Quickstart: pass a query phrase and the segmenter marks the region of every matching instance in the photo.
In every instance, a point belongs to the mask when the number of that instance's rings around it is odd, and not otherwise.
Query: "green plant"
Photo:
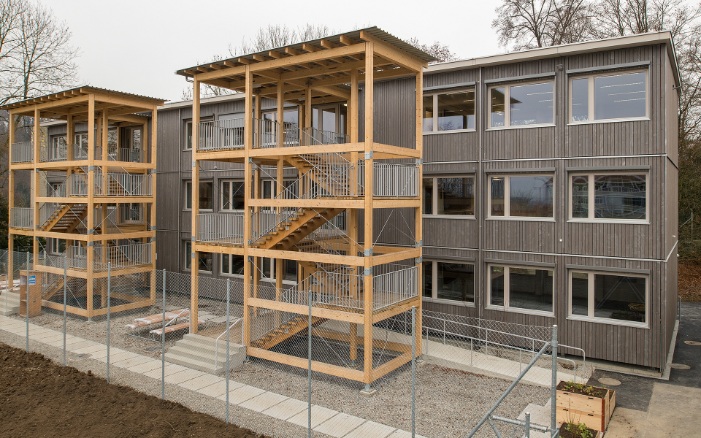
[[[594,387],[582,383],[568,382],[564,382],[563,389],[567,391],[576,392],[588,395],[591,395],[594,391]]]
[[[565,424],[565,429],[572,434],[580,438],[594,438],[594,436],[591,432],[589,428],[583,423],[577,423],[569,422]]]

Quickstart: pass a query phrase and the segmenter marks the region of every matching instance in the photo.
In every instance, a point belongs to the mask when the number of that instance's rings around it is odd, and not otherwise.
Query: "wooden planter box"
[[[607,428],[612,414],[615,408],[615,391],[604,388],[592,386],[587,387],[592,388],[595,395],[583,394],[576,390],[567,389],[567,382],[559,382],[557,389],[557,400],[556,409],[558,422],[563,422],[584,423],[591,429],[604,432]]]

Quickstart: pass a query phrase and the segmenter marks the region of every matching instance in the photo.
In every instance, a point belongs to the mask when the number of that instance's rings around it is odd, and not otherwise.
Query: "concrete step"
[[[19,313],[20,300],[18,291],[12,291],[4,290],[0,296],[0,315],[4,316],[8,316]]]
[[[215,339],[194,334],[185,334],[185,336],[166,352],[165,357],[166,361],[184,366],[201,371],[214,374],[219,374],[224,372],[226,360],[226,343],[220,340],[218,354],[215,345]],[[232,369],[236,369],[242,365],[245,358],[245,347],[234,343],[230,343],[230,365]]]

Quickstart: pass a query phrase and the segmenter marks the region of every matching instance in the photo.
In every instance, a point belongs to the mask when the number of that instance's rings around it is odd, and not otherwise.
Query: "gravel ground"
[[[502,379],[487,377],[426,362],[419,362],[417,370],[416,411],[417,433],[430,437],[465,436],[511,382]],[[361,384],[314,373],[312,403],[405,430],[411,430],[411,367],[406,366],[373,384],[377,392],[369,397],[360,392]],[[307,400],[307,370],[297,369],[262,360],[253,360],[231,374],[233,380],[302,400]],[[113,315],[111,319],[111,345],[140,354],[156,358],[160,357],[160,342],[132,335],[125,325],[148,312],[142,310],[136,313]],[[284,437],[307,436],[303,428],[250,411],[232,408],[232,417],[237,424],[268,435]],[[549,389],[521,383],[495,413],[505,417],[516,418],[528,403],[545,404],[549,396]],[[173,385],[167,385],[167,398],[194,409],[223,419],[225,410],[225,403]],[[67,332],[97,342],[105,342],[107,325],[104,318],[91,321],[69,317],[67,321]],[[111,373],[116,382],[131,386],[152,395],[160,396],[160,382],[131,372],[114,368]],[[61,331],[63,326],[62,314],[45,311],[42,315],[31,319],[32,323]],[[88,359],[71,357],[69,365],[84,371],[91,370],[98,375],[104,374],[104,364]],[[37,344],[37,349],[52,359],[61,360],[62,350]],[[3,333],[3,337],[14,337],[13,342],[1,339],[10,345],[24,347],[23,339]],[[514,429],[504,428],[504,436],[512,436]],[[493,436],[486,426],[484,436]],[[172,345],[177,338],[168,339],[168,345]]]

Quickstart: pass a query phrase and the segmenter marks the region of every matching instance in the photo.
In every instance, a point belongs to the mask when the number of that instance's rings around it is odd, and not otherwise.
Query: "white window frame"
[[[244,209],[223,208],[224,204],[224,190],[223,188],[225,184],[230,185],[229,194],[231,198],[229,201],[233,206],[233,192],[232,188],[234,183],[244,184],[244,181],[233,179],[223,179],[219,181],[219,200],[218,211],[223,212],[243,212]]]
[[[268,283],[276,283],[276,275],[275,258],[260,258],[261,260],[259,267],[261,270],[265,263],[262,259],[266,259],[270,261],[270,269],[271,271],[269,277],[264,277],[262,273],[261,274],[260,281]],[[244,275],[238,274],[234,274],[223,272],[224,264],[223,260],[225,255],[234,256],[239,256],[236,254],[221,254],[219,258],[219,274],[225,277],[238,278],[243,279]],[[286,285],[295,285],[298,283],[296,281],[286,280],[284,278],[284,273],[282,283]]]
[[[434,218],[457,219],[475,219],[476,216],[477,202],[476,178],[474,174],[462,175],[454,175],[451,174],[447,175],[424,175],[422,179],[429,179],[433,180],[432,197],[432,210],[434,213],[429,214],[422,212],[423,218]],[[437,214],[438,207],[438,186],[437,179],[447,179],[449,178],[472,179],[473,181],[473,186],[475,189],[473,193],[473,215],[468,215]],[[452,132],[450,131],[441,131],[444,132]]]
[[[56,135],[51,137],[50,148],[49,161],[68,160],[67,153],[67,142],[66,135]],[[63,156],[61,156],[61,150],[62,148]],[[61,139],[64,142],[61,145]]]
[[[183,132],[184,143],[183,144],[183,151],[192,151],[192,129],[193,123],[191,119],[184,121]],[[189,139],[188,136],[188,126],[189,128]]]
[[[557,194],[556,191],[556,177],[555,173],[527,173],[492,174],[487,174],[487,220],[514,220],[555,222],[555,203]],[[553,216],[551,217],[512,216],[510,210],[510,180],[512,176],[553,176],[553,193],[552,197],[553,209]],[[504,178],[504,216],[493,216],[491,211],[492,209],[492,187],[491,180],[495,177],[500,177]]]
[[[183,239],[183,243],[185,247],[184,254],[185,252],[185,258],[183,268],[184,271],[191,272],[192,270],[191,266],[192,260],[192,241],[184,240]],[[211,271],[203,270],[198,270],[199,273],[212,274],[215,269],[209,270]],[[214,253],[209,253],[212,257],[212,267],[214,268]],[[190,264],[190,267],[188,267],[188,260]],[[201,251],[200,251],[200,253],[206,253]],[[199,266],[199,259],[197,262]]]
[[[608,324],[612,325],[633,327],[640,328],[650,328],[650,279],[649,275],[634,273],[628,273],[624,271],[600,271],[583,268],[573,268],[568,270],[567,299],[567,319]],[[598,274],[604,275],[641,278],[645,279],[645,323],[615,319],[599,317],[594,316],[595,289],[595,284],[593,277]],[[572,273],[579,273],[588,274],[588,315],[573,315],[572,310]]]
[[[464,132],[475,132],[477,124],[476,116],[477,110],[477,92],[476,87],[472,86],[448,91],[433,91],[423,94],[423,98],[431,96],[433,101],[433,116],[432,118],[433,122],[431,131],[422,130],[424,135],[429,135]],[[472,115],[475,120],[475,128],[467,128],[451,130],[443,130],[445,131],[438,130],[438,95],[445,95],[465,93],[470,91],[474,92],[475,100],[474,111]]]
[[[650,120],[650,90],[649,69],[636,69],[634,70],[629,70],[613,72],[605,72],[595,73],[588,75],[573,75],[568,78],[568,125],[577,125],[599,123],[610,123],[630,121]],[[645,116],[639,117],[630,117],[620,118],[602,119],[594,120],[595,111],[594,82],[597,77],[602,77],[619,76],[637,73],[645,73]],[[588,78],[588,120],[582,121],[574,121],[572,118],[572,106],[573,102],[572,95],[572,82],[575,80]]]
[[[488,124],[486,130],[522,129],[544,127],[551,127],[555,126],[556,107],[556,82],[553,77],[552,79],[547,79],[524,82],[504,83],[496,83],[489,86],[487,95],[487,118]],[[529,85],[545,84],[550,82],[552,86],[553,99],[552,122],[548,123],[544,123],[523,125],[511,125],[510,100],[511,87],[515,87]],[[496,88],[504,88],[504,126],[492,126],[492,117],[491,104],[492,90]]]
[[[510,265],[495,263],[487,263],[485,272],[486,280],[486,294],[485,309],[492,310],[497,310],[509,312],[527,314],[555,317],[556,300],[555,298],[556,274],[554,267],[550,267],[522,265]],[[552,309],[550,312],[510,306],[510,268],[525,269],[546,270],[552,272]],[[504,276],[504,305],[491,305],[491,292],[492,286],[491,267],[499,267],[503,268]]]
[[[568,178],[569,179],[568,186],[568,222],[599,223],[616,223],[639,224],[650,224],[650,205],[650,196],[649,171],[645,170],[639,171],[628,171],[574,172],[569,173]],[[601,176],[604,175],[645,175],[646,193],[645,219],[627,219],[605,218],[595,218],[595,199],[594,180],[596,176]],[[573,212],[573,178],[583,176],[588,176],[588,218],[575,218],[572,216]]]
[[[422,293],[422,299],[432,302],[445,303],[453,305],[469,307],[475,307],[478,293],[477,280],[477,267],[474,261],[464,261],[440,259],[434,260],[424,260],[424,263],[432,263],[431,294],[430,298]],[[473,301],[466,301],[452,300],[444,298],[438,298],[438,274],[437,263],[472,265],[474,278],[473,281],[473,290],[474,292]],[[425,271],[422,269],[423,275],[425,275]]]
[[[183,204],[183,210],[186,211],[191,211],[192,209],[192,182],[191,180],[188,180],[184,181],[184,186],[183,197],[184,195]],[[188,200],[190,201],[189,204],[190,204],[188,207]]]
[[[88,132],[74,134],[73,151],[73,157],[70,157],[71,160],[75,159],[76,160],[84,160],[88,159],[89,152],[88,151],[89,147]],[[81,146],[83,137],[85,140],[86,147],[84,156],[81,152],[83,152]]]

